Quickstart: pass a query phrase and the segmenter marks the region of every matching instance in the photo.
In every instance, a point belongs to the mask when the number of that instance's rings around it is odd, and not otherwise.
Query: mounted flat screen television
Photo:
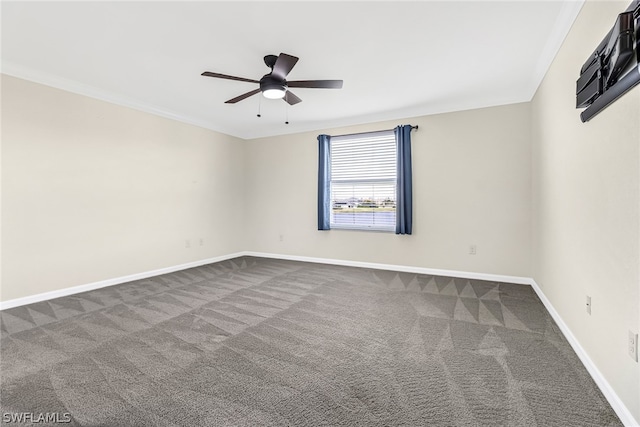
[[[581,120],[585,123],[624,94],[640,83],[640,0],[634,0],[625,12],[619,14],[611,31],[607,34],[582,67],[576,85],[576,108],[587,108],[581,114]]]

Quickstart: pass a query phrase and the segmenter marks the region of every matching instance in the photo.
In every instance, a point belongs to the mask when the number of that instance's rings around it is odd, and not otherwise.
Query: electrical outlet
[[[201,238],[199,240],[199,245],[202,246],[204,245],[204,240],[205,239]]]
[[[283,242],[284,238],[284,235],[283,234],[279,234],[279,241],[282,242]]]
[[[191,246],[190,240],[186,239],[188,240],[185,240],[185,248],[190,248]]]
[[[469,250],[469,254],[472,255],[476,255],[477,249],[476,245],[470,245]]]
[[[638,362],[638,334],[636,334],[629,330],[628,335],[628,353],[631,358],[636,362]]]
[[[586,298],[586,311],[590,316],[591,314],[591,309],[592,305],[591,301],[591,297],[587,295]]]

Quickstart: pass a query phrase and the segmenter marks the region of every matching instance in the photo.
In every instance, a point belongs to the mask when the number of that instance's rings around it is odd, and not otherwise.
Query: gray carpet
[[[97,426],[491,426],[617,426],[622,425],[531,288],[527,286],[246,257],[12,309],[1,312],[1,419],[26,413],[36,418],[52,414],[70,419],[70,425]]]

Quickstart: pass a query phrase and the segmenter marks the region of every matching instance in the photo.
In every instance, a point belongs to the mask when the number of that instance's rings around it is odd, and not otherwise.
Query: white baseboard
[[[4,301],[0,301],[0,311],[16,307],[79,293],[98,289],[110,286],[160,275],[222,261],[239,257],[244,253],[239,252],[187,263],[145,272],[120,277],[62,289],[19,298]]]
[[[316,263],[329,264],[383,270],[399,271],[420,274],[452,277],[509,283],[531,285],[531,279],[527,277],[513,276],[492,274],[428,268],[390,264],[386,264],[356,261],[324,258],[265,253],[259,252],[245,251],[243,255],[250,256]]]
[[[625,426],[630,427],[640,427],[640,422],[637,421],[599,370],[553,306],[534,279],[530,279],[530,283],[536,293],[542,302],[585,367],[611,406]]]
[[[9,300],[0,302],[0,311],[20,306],[75,294],[160,275],[244,256],[249,256],[307,262],[348,266],[375,269],[399,271],[412,273],[454,277],[523,284],[530,284],[531,279],[523,277],[488,274],[407,266],[323,258],[245,251],[239,252],[154,270],[91,283]]]

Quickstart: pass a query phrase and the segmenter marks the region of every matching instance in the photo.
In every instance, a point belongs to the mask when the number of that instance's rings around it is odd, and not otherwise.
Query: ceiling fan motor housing
[[[284,92],[288,89],[286,82],[286,80],[280,79],[271,75],[272,74],[267,74],[261,78],[260,83],[260,90],[263,92],[270,89],[273,90],[280,90]]]

